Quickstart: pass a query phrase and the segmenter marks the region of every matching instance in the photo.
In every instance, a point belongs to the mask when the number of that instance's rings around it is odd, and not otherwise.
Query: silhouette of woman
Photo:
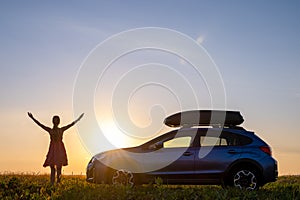
[[[61,174],[62,166],[67,166],[68,162],[65,148],[64,144],[62,140],[64,131],[65,131],[74,125],[83,117],[84,113],[83,113],[74,121],[68,125],[65,126],[60,128],[58,126],[60,122],[60,120],[59,116],[53,116],[52,123],[53,121],[53,128],[48,127],[42,124],[37,120],[36,120],[30,112],[28,112],[28,116],[38,125],[50,134],[50,144],[46,159],[43,165],[43,167],[45,167],[50,166],[51,170],[50,179],[51,184],[53,185],[55,181],[55,175],[57,171],[57,183],[59,183],[61,179]]]

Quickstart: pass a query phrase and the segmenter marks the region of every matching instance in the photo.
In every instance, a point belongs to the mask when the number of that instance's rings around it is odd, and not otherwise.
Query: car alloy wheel
[[[112,176],[112,184],[115,185],[124,185],[133,186],[134,184],[133,180],[133,176],[132,172],[122,169],[114,171],[113,175]]]
[[[258,185],[257,177],[256,176],[255,172],[248,170],[243,169],[236,172],[233,177],[233,181],[234,187],[242,189],[251,190],[257,189]]]

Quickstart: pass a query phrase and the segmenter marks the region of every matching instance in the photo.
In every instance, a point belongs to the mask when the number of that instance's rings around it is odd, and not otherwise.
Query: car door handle
[[[184,155],[185,156],[189,156],[193,154],[194,153],[188,152],[184,152],[183,156]]]
[[[227,151],[229,152],[227,153],[232,154],[236,154],[238,152],[235,150],[231,150],[233,149]]]

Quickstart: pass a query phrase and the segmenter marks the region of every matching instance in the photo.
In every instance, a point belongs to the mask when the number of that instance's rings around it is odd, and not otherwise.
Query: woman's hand
[[[82,113],[78,118],[78,119],[73,122],[76,123],[84,116],[84,113]]]
[[[28,114],[27,112],[28,116],[32,119],[34,118],[32,114],[33,113],[28,112]]]

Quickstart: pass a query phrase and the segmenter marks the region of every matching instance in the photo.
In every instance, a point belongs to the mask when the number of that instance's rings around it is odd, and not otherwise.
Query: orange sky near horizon
[[[1,156],[0,167],[0,172],[3,173],[9,172],[16,173],[37,173],[42,174],[50,172],[49,168],[42,167],[45,157],[47,153],[50,140],[48,133],[39,127],[28,117],[26,112],[14,113],[14,115],[6,116],[6,123],[11,119],[11,124],[3,124],[4,119],[1,119],[2,127],[11,127],[2,130],[2,137],[4,132],[6,133],[6,142],[1,145],[0,158]],[[76,128],[75,126],[66,131],[64,135],[64,142],[67,152],[69,165],[63,168],[63,174],[80,174],[84,175],[86,166],[92,155],[85,148],[81,141]],[[274,157],[278,160],[279,168],[279,175],[299,175],[299,170],[297,162],[300,160],[300,155],[292,152],[279,146],[274,145],[277,139],[269,134],[261,134],[269,128],[260,127],[262,128],[256,127],[261,130],[248,129],[250,130],[254,130],[258,136],[262,137],[272,148]],[[40,117],[40,121],[49,126],[51,126],[51,116],[45,117],[45,112],[40,113],[33,113],[36,118]],[[68,122],[72,121],[71,113],[64,112],[66,113],[61,114],[61,125],[68,124]],[[119,147],[134,146],[137,144],[131,143],[118,143]],[[12,134],[18,134],[18,137],[8,137]],[[249,124],[255,124],[255,122],[249,123],[245,123],[245,128]],[[14,124],[15,121],[20,121],[18,125]],[[80,126],[80,122],[76,125]],[[100,141],[98,145],[102,145]]]

